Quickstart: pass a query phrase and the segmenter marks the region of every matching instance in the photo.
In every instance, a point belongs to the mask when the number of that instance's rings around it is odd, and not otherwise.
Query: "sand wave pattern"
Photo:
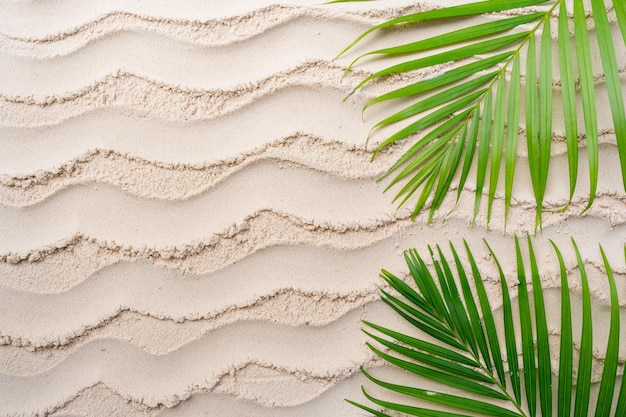
[[[405,228],[412,224],[409,218],[410,214],[405,210],[399,213],[380,213],[377,219],[365,214],[364,220],[351,220],[313,219],[272,209],[262,209],[233,220],[230,226],[212,233],[210,238],[202,238],[203,231],[199,231],[200,235],[184,238],[182,232],[179,245],[173,242],[149,245],[150,229],[144,229],[148,239],[134,243],[124,242],[123,231],[127,227],[122,223],[117,223],[118,236],[107,226],[106,233],[110,238],[78,232],[69,237],[63,238],[64,232],[60,229],[60,236],[48,233],[41,245],[33,245],[33,232],[24,229],[20,238],[17,230],[10,232],[14,239],[21,239],[24,249],[10,250],[0,253],[0,263],[17,264],[24,262],[36,262],[63,252],[72,252],[79,246],[87,245],[99,252],[115,254],[121,259],[146,259],[177,263],[181,268],[187,258],[197,256],[207,257],[207,252],[222,251],[227,247],[240,246],[233,254],[248,254],[259,248],[280,244],[312,244],[325,241],[327,245],[338,249],[364,247],[391,233],[392,229]],[[616,227],[626,224],[626,202],[620,194],[601,194],[596,198],[597,202],[587,215]],[[559,223],[586,207],[585,198],[571,203],[567,213],[550,212],[542,222],[545,228]],[[516,211],[526,212],[533,202],[516,200],[512,204],[511,222],[508,226],[509,233],[529,230],[526,222],[515,224]],[[565,201],[552,205],[546,203],[545,208],[550,211],[565,206]],[[363,241],[346,245],[352,235],[362,235]],[[464,218],[469,220],[472,216],[452,213],[449,218]],[[129,240],[137,241],[136,236]],[[49,240],[56,243],[43,243]],[[425,215],[419,218],[423,222]]]
[[[356,374],[339,381],[331,386],[320,383],[281,376],[276,371],[254,366],[250,366],[237,371],[233,376],[228,375],[210,392],[193,394],[189,399],[172,408],[157,407],[151,408],[123,396],[102,384],[81,390],[73,399],[64,404],[61,411],[52,415],[56,417],[88,417],[96,399],[101,409],[113,416],[122,409],[124,417],[192,417],[208,415],[206,410],[223,417],[255,416],[260,417],[311,417],[337,415],[350,415],[352,406],[345,402],[344,398],[358,398],[361,386],[367,383],[366,377]],[[285,398],[267,398],[264,390],[251,384],[251,377],[272,376],[271,382],[281,387],[277,391],[288,392],[292,398],[300,398],[298,402],[287,402]],[[414,383],[410,375],[403,374],[394,369],[376,364],[370,367],[373,373],[378,377],[385,380],[393,380],[406,385]],[[594,373],[601,369],[601,362],[594,358],[593,367]],[[267,382],[266,377],[259,385]]]
[[[141,275],[123,276],[122,281],[135,280],[134,289],[129,289],[127,285],[116,285],[121,280],[112,280],[106,283],[90,281],[72,291],[58,295],[32,295],[5,289],[0,290],[0,299],[4,302],[34,302],[49,312],[44,319],[34,322],[26,316],[20,316],[21,311],[18,307],[0,320],[0,344],[37,349],[68,345],[109,324],[116,318],[123,315],[169,321],[180,323],[187,321],[210,321],[206,327],[216,328],[238,321],[252,320],[273,322],[289,325],[302,325],[321,326],[335,320],[340,316],[377,298],[377,287],[370,283],[369,288],[359,288],[356,283],[340,293],[324,290],[295,289],[290,286],[266,289],[248,285],[249,292],[240,291],[227,301],[214,299],[211,295],[218,293],[222,296],[229,291],[214,287],[209,283],[191,286],[177,283],[172,291],[163,291],[164,283],[141,284]],[[162,299],[177,300],[186,299],[184,305],[162,305]],[[92,301],[96,294],[100,294],[100,302],[95,306]],[[283,315],[277,317],[275,309],[282,309]],[[152,299],[141,296],[149,292],[153,295]],[[193,286],[199,291],[211,290],[211,292],[192,292]],[[92,285],[98,286],[98,290],[93,291]],[[195,298],[188,294],[198,294]],[[69,309],[62,306],[71,305]]]
[[[328,89],[334,92],[338,102],[349,92],[351,87],[370,74],[362,70],[350,71],[344,79],[344,67],[326,60],[310,60],[293,68],[275,73],[263,79],[229,89],[203,89],[179,86],[162,82],[146,76],[120,69],[84,87],[54,95],[37,96],[33,95],[23,96],[0,93],[0,114],[3,126],[30,127],[54,125],[96,109],[115,108],[140,117],[150,115],[173,121],[183,122],[208,120],[226,116],[263,98],[294,87],[305,86],[310,89]],[[381,83],[374,83],[374,89],[359,90],[360,101],[374,96],[383,83],[386,87],[406,85],[407,80],[423,79],[430,72],[420,72],[390,78]],[[603,83],[603,79],[598,79],[597,83]],[[620,73],[626,73],[626,67]]]
[[[14,303],[17,307],[5,313],[0,319],[0,344],[35,349],[64,346],[66,350],[58,352],[67,355],[67,346],[85,342],[86,338],[109,336],[127,340],[151,353],[162,353],[173,349],[171,344],[162,345],[158,340],[148,343],[132,335],[130,321],[142,321],[158,335],[157,327],[164,332],[175,323],[194,322],[189,327],[204,332],[238,321],[256,320],[291,325],[324,326],[350,311],[365,305],[378,298],[378,286],[382,285],[374,272],[358,280],[341,279],[355,265],[353,260],[333,268],[320,267],[308,260],[297,266],[294,261],[279,266],[270,259],[259,257],[257,261],[258,268],[253,272],[249,261],[246,268],[229,268],[218,273],[190,277],[176,272],[167,272],[145,263],[122,263],[105,268],[69,290],[53,294],[36,294],[0,286],[0,302],[4,304]],[[280,271],[293,270],[299,267],[317,270],[310,276],[293,276]],[[601,268],[588,260],[587,265],[591,267],[592,281],[601,280]],[[27,312],[33,304],[48,312],[45,317],[34,317]],[[487,275],[484,279],[495,282],[498,278]],[[572,276],[577,269],[573,266],[568,272]],[[546,282],[546,289],[557,284]],[[23,363],[15,359],[4,363]],[[99,298],[98,304],[92,303],[95,297]],[[50,360],[50,351],[44,355]],[[335,271],[342,266],[341,274]],[[163,299],[171,301],[163,305]],[[512,289],[517,283],[510,283]]]
[[[434,9],[432,5],[424,4],[365,10],[338,10],[328,7],[297,6],[272,4],[268,6],[252,10],[244,14],[204,20],[160,17],[123,10],[112,10],[91,18],[86,17],[84,22],[72,27],[61,29],[56,32],[34,36],[7,33],[0,35],[0,49],[14,54],[42,58],[49,58],[69,54],[98,40],[122,32],[140,32],[152,33],[180,41],[201,45],[207,47],[221,47],[243,42],[285,24],[302,18],[347,21],[369,25],[401,15]],[[514,12],[496,13],[492,18],[519,14]],[[608,8],[610,22],[616,22],[613,8]]]
[[[324,385],[316,391],[322,391],[354,373],[361,366],[373,367],[376,363],[370,352],[362,346],[364,336],[359,331],[360,324],[358,318],[376,317],[379,322],[390,318],[382,303],[376,303],[371,311],[350,313],[331,325],[320,328],[299,327],[285,328],[279,325],[242,322],[211,332],[175,350],[162,355],[149,355],[123,341],[111,339],[101,339],[89,341],[75,349],[48,356],[41,366],[23,374],[0,374],[0,386],[8,390],[19,390],[24,383],[37,393],[41,393],[50,404],[58,404],[55,408],[60,408],[77,396],[68,391],[75,389],[77,393],[98,384],[102,384],[146,407],[152,408],[171,407],[199,392],[220,392],[219,385],[230,385],[230,393],[237,395],[237,391],[247,384],[258,383],[258,374],[250,379],[245,379],[245,368],[270,369],[281,379],[294,377],[306,382]],[[315,360],[294,363],[294,358],[311,348],[296,342],[305,336],[325,360],[326,366],[323,371],[315,365]],[[246,341],[246,359],[242,361],[228,348],[230,340]],[[168,372],[170,378],[148,387],[139,381],[156,372]],[[97,368],[79,375],[71,370],[84,362],[86,357]],[[61,377],[68,382],[69,387],[50,390],[48,380]],[[283,406],[299,404],[293,395],[286,401],[279,399],[280,394],[276,393],[268,399]],[[600,380],[602,358],[595,355],[593,381]],[[129,364],[134,363],[137,375],[120,374],[114,371]],[[208,362],[196,359],[219,353],[217,357]],[[545,292],[547,297],[558,296],[558,290]],[[260,340],[254,337],[259,331],[267,337]],[[316,398],[322,392],[316,392],[305,401]],[[33,414],[44,410],[50,413],[49,409],[31,409]],[[169,363],[176,363],[180,365],[172,369]],[[342,337],[334,336],[340,330]],[[23,408],[17,412],[28,413]],[[552,332],[555,342],[557,334]],[[603,313],[609,313],[606,306]],[[223,382],[230,379],[229,384]]]
[[[534,200],[530,186],[516,191],[507,227],[496,221],[489,228],[482,213],[470,230],[475,188],[469,180],[458,203],[449,197],[430,225],[426,213],[411,223],[409,208],[397,209],[376,179],[411,144],[407,140],[383,151],[371,165],[372,148],[392,131],[383,127],[365,144],[370,127],[383,113],[399,111],[406,103],[389,102],[360,114],[364,103],[385,91],[442,73],[450,65],[379,79],[341,101],[361,79],[380,69],[381,61],[367,58],[343,77],[346,66],[359,50],[333,63],[332,58],[345,44],[372,24],[395,16],[441,6],[398,0],[392,8],[378,2],[313,7],[308,0],[293,0],[294,5],[277,5],[268,0],[236,2],[190,0],[183,5],[167,2],[4,0],[0,25],[0,209],[0,416],[113,417],[197,416],[210,411],[219,416],[353,415],[357,412],[342,400],[355,397],[365,378],[357,372],[361,365],[390,374],[366,347],[361,320],[400,324],[392,312],[378,298],[381,266],[410,281],[401,251],[412,246],[425,253],[428,244],[461,244],[464,238],[473,249],[489,296],[497,301],[500,288],[498,271],[482,241],[485,237],[501,253],[516,253],[512,236],[534,232]],[[569,235],[578,230],[596,308],[606,313],[608,290],[597,242],[603,242],[609,259],[623,259],[623,238],[626,233],[626,203],[618,177],[612,174],[619,163],[609,112],[599,112],[603,183],[593,208],[581,215],[586,205],[587,175],[581,171],[578,192],[566,211],[545,213],[542,234],[536,238],[536,253],[552,254],[550,239],[562,248],[570,248]],[[559,265],[549,256],[539,259],[548,302],[556,300]],[[544,204],[549,211],[565,206],[567,185],[557,178],[549,184]],[[562,122],[555,120],[553,170],[567,170]],[[575,257],[563,249],[575,295],[578,287]],[[597,75],[598,107],[607,106],[605,79]],[[393,33],[389,42],[405,43],[416,33],[411,28]],[[498,188],[492,217],[502,219],[505,204]],[[503,262],[509,287],[516,288],[514,262]],[[477,18],[476,23],[518,13],[513,11]],[[526,164],[519,163],[519,178],[530,178]],[[623,279],[626,267],[616,262],[615,273]],[[601,356],[594,361],[594,380],[598,380]],[[580,161],[587,160],[582,136]],[[622,79],[626,67],[618,53]],[[372,35],[370,47],[381,41]],[[521,145],[518,158],[527,158]]]
[[[203,21],[192,19],[175,19],[146,15],[120,10],[110,11],[69,29],[63,29],[59,32],[33,37],[14,34],[0,34],[0,49],[16,54],[41,58],[50,58],[71,53],[93,42],[113,34],[132,31],[152,33],[180,41],[201,45],[207,47],[221,47],[242,42],[290,22],[304,18],[314,21],[320,19],[357,22],[370,25],[384,18],[390,18],[404,13],[422,9],[423,7],[415,6],[392,8],[369,12],[349,11],[338,13],[328,8],[301,6],[279,5],[275,4],[251,11],[245,14]]]
[[[412,223],[409,219],[392,219],[358,227],[323,225],[269,211],[264,211],[208,240],[175,246],[163,247],[134,246],[78,235],[37,249],[1,254],[0,259],[0,273],[2,285],[19,290],[41,293],[52,293],[66,291],[106,267],[124,261],[146,261],[161,267],[194,274],[206,274],[221,270],[234,263],[240,263],[248,257],[260,256],[292,244],[299,250],[296,260],[311,257],[310,262],[326,262],[321,259],[332,259],[344,266],[339,271],[349,275],[355,272],[346,265],[359,265],[354,259],[365,251],[371,254],[368,262],[361,261],[371,276],[376,276],[384,260],[394,259],[399,262],[402,249],[410,247],[424,247],[425,242],[446,244],[447,238],[441,235],[442,227],[467,227],[468,218],[451,216],[444,224],[429,226],[421,222]],[[622,230],[626,222],[611,218],[612,201],[601,198],[585,219],[584,223],[591,225],[586,236],[589,242],[609,242],[615,240],[609,232]],[[569,217],[554,213],[552,222],[544,223],[543,236],[568,246],[569,242],[561,233],[559,225]],[[464,236],[480,248],[482,237],[491,236],[502,245],[511,240],[499,230],[490,232],[480,228],[474,228]],[[580,223],[582,219],[573,216],[568,222],[571,228]],[[607,218],[593,213],[595,209],[608,212]],[[461,201],[461,205],[473,206],[473,201]],[[326,254],[320,257],[311,247]],[[613,254],[615,260],[624,254]],[[599,267],[602,261],[596,258],[595,262]],[[507,234],[513,233],[511,224]],[[518,229],[524,231],[525,224]],[[522,207],[521,212],[528,210]]]
[[[21,177],[0,175],[0,203],[16,207],[35,204],[66,188],[80,184],[98,183],[113,185],[130,194],[140,197],[167,200],[184,200],[202,193],[242,170],[256,163],[267,161],[300,166],[304,169],[316,170],[347,179],[372,179],[383,173],[385,165],[391,163],[390,153],[382,154],[373,164],[369,163],[371,152],[362,146],[356,146],[336,141],[328,141],[312,135],[298,134],[275,141],[250,151],[239,153],[237,157],[212,163],[169,163],[153,161],[112,150],[96,149],[64,163],[53,171],[41,171]]]
[[[243,322],[230,325],[165,355],[159,356],[149,355],[135,347],[123,342],[112,340],[93,341],[85,345],[51,368],[36,375],[20,377],[0,374],[0,385],[2,393],[10,393],[8,403],[2,408],[9,413],[43,413],[53,405],[62,403],[79,391],[101,382],[152,407],[162,404],[172,406],[188,397],[194,392],[209,389],[219,382],[222,377],[234,370],[250,364],[282,370],[286,373],[307,378],[318,378],[333,382],[350,375],[372,359],[363,343],[364,338],[358,326],[353,325],[360,317],[360,312],[354,312],[325,327],[288,327],[272,324],[259,324],[252,322]],[[245,341],[246,352],[239,352],[229,347]],[[74,371],[77,366],[85,370],[78,375]],[[66,381],[63,385],[51,383],[60,380]],[[154,380],[152,384],[143,384],[144,380]],[[90,363],[89,367],[80,366],[86,361]],[[168,378],[157,378],[167,373]],[[204,357],[211,360],[197,360]],[[303,360],[302,355],[310,358]]]
[[[232,259],[240,258],[234,254],[250,253],[257,244],[264,246],[274,244],[291,244],[323,242],[325,237],[334,236],[329,246],[338,248],[347,247],[342,242],[347,235],[361,232],[375,236],[386,235],[385,228],[403,221],[402,218],[389,216],[385,219],[373,220],[361,223],[354,222],[346,223],[339,223],[306,219],[295,215],[265,209],[246,216],[239,222],[205,240],[195,240],[191,243],[175,245],[167,244],[159,246],[133,245],[77,233],[70,237],[57,239],[55,243],[44,245],[37,249],[28,249],[21,251],[11,251],[0,254],[0,263],[18,264],[24,262],[38,262],[48,257],[64,252],[73,252],[77,247],[88,246],[105,253],[117,254],[120,258],[162,260],[178,263],[188,258],[219,250],[226,246],[230,249],[239,244],[239,249],[232,252]],[[353,248],[368,244],[364,240],[363,244],[349,245]],[[212,253],[217,262],[218,253]]]
[[[256,365],[249,365],[224,376],[220,382],[208,392],[195,392],[189,399],[172,408],[167,408],[163,406],[149,407],[136,400],[124,396],[103,384],[98,384],[80,391],[70,400],[58,407],[56,412],[50,415],[57,417],[90,416],[95,405],[105,414],[111,416],[137,417],[172,416],[205,416],[208,410],[216,415],[227,417],[256,416],[299,416],[303,417],[336,414],[348,410],[347,403],[342,399],[359,391],[359,384],[364,382],[359,376],[352,376],[331,385],[322,380],[312,378],[304,379],[282,373],[278,370],[266,368]],[[276,388],[276,395],[272,396],[265,392],[264,385],[269,383]]]
[[[327,140],[316,136],[302,133],[286,137],[246,152],[242,152],[235,157],[210,163],[172,163],[155,161],[113,150],[95,149],[65,162],[53,170],[39,170],[28,175],[14,176],[0,174],[0,203],[14,207],[24,207],[38,203],[69,187],[88,184],[104,184],[118,187],[125,192],[138,197],[174,201],[184,200],[202,194],[231,176],[256,163],[271,161],[330,174],[346,179],[375,179],[384,173],[386,167],[391,165],[403,147],[393,147],[383,152],[371,163],[372,151],[362,146]],[[566,154],[565,137],[556,132],[553,136],[554,144],[552,151],[554,156]],[[599,143],[616,147],[614,131],[610,129],[599,133]],[[527,157],[523,148],[519,156]]]
[[[0,95],[0,113],[4,126],[24,126],[53,125],[91,110],[107,107],[133,109],[134,114],[152,114],[172,121],[186,121],[203,120],[222,117],[266,96],[292,86],[303,86],[346,90],[346,84],[342,84],[341,78],[344,70],[338,65],[325,61],[309,61],[289,70],[277,73],[265,79],[230,90],[203,90],[169,85],[147,77],[120,70],[73,92],[41,97]]]

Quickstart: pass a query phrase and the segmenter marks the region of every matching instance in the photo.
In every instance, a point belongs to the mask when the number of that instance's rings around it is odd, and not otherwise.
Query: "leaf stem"
[[[482,103],[487,94],[492,94],[492,91],[496,84],[499,83],[503,76],[505,76],[507,68],[519,55],[523,48],[528,42],[532,38],[535,36],[535,32],[550,19],[550,15],[559,7],[564,0],[556,0],[554,4],[549,8],[532,29],[528,31],[528,35],[522,39],[518,47],[512,51],[511,56],[507,58],[500,69],[496,71],[497,73],[485,88],[485,92],[478,97],[473,105],[471,114],[474,114],[475,111],[479,111]],[[542,219],[541,218],[541,202],[537,200],[537,216],[535,224],[535,234],[538,227],[541,228]],[[460,124],[461,127],[469,122],[470,116],[468,116]],[[532,188],[535,188],[534,183]]]
[[[530,39],[534,34],[545,22],[549,18],[551,14],[564,0],[557,0],[551,8],[547,10],[544,16],[539,21],[532,29],[528,31],[528,35],[520,42],[519,46],[515,49],[510,57],[506,59],[501,69],[497,70],[498,74],[493,79],[487,86],[484,90],[491,90],[495,85],[505,73],[507,68],[519,54],[524,46]],[[484,95],[477,100],[476,107],[479,106]]]
[[[493,371],[489,370],[480,358],[473,353],[466,344],[464,344],[466,351],[470,354],[472,358],[476,363],[480,364],[481,370],[491,379],[491,383],[495,384],[500,390],[502,394],[506,396],[507,398],[515,407],[520,414],[521,417],[528,417],[527,415],[521,407],[521,404],[517,402],[515,398],[510,394],[493,373]]]

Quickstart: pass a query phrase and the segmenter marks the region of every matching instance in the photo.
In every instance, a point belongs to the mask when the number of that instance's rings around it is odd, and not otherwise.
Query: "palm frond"
[[[472,224],[481,210],[481,193],[487,193],[487,226],[490,222],[502,163],[504,158],[504,223],[510,211],[515,171],[520,117],[524,117],[529,168],[537,210],[536,225],[541,228],[541,219],[548,180],[553,129],[552,125],[553,113],[561,110],[565,126],[569,173],[569,202],[574,197],[578,174],[578,133],[585,133],[587,144],[590,188],[587,209],[593,204],[598,182],[598,128],[592,57],[597,52],[592,50],[587,27],[587,14],[592,11],[599,47],[598,52],[606,81],[610,107],[615,129],[624,185],[626,190],[626,114],[616,55],[615,42],[626,42],[626,6],[623,1],[614,1],[614,9],[623,40],[612,35],[605,0],[591,0],[591,10],[586,10],[582,0],[488,0],[441,8],[397,17],[368,29],[337,56],[342,57],[371,33],[436,20],[444,22],[518,8],[513,17],[505,17],[461,28],[406,44],[376,49],[357,56],[348,66],[348,70],[369,57],[384,59],[406,56],[406,60],[375,72],[361,81],[352,92],[379,78],[445,64],[453,67],[440,74],[382,94],[365,104],[363,111],[383,101],[409,98],[414,101],[404,109],[374,124],[369,139],[378,128],[408,121],[408,125],[383,139],[373,152],[374,157],[385,147],[416,134],[425,134],[382,177],[394,175],[390,187],[404,181],[411,185],[401,186],[395,199],[402,205],[417,195],[413,218],[429,205],[429,222],[442,204],[454,178],[459,177],[457,202],[471,167],[476,162],[476,193]],[[559,62],[560,93],[563,104],[559,109],[553,109],[553,61]],[[554,49],[551,37],[551,17],[557,15],[558,43]],[[577,102],[578,94],[582,103],[583,132],[579,132]],[[574,28],[570,28],[568,13],[573,14]],[[523,59],[526,63],[524,74],[520,67]],[[525,98],[525,105],[520,105],[521,97]],[[520,88],[524,79],[524,93]]]
[[[376,416],[402,415],[465,417],[467,412],[480,415],[518,417],[551,416],[554,407],[560,417],[589,415],[592,405],[590,400],[593,344],[593,323],[590,291],[584,264],[574,241],[574,245],[582,287],[582,322],[578,357],[574,355],[573,319],[568,274],[559,248],[551,242],[558,260],[561,286],[561,339],[558,350],[558,387],[552,387],[552,368],[546,308],[536,255],[530,237],[527,244],[528,264],[523,255],[520,242],[516,237],[517,278],[519,282],[517,294],[519,311],[514,312],[505,274],[493,250],[486,244],[499,271],[502,300],[502,321],[505,350],[501,350],[501,341],[479,268],[467,243],[465,249],[471,271],[468,272],[454,246],[450,245],[453,258],[449,261],[440,247],[429,248],[430,268],[416,250],[406,251],[405,257],[414,287],[386,270],[380,275],[400,296],[395,296],[383,290],[383,300],[418,330],[415,334],[405,334],[365,320],[366,333],[373,341],[366,346],[387,363],[416,375],[418,379],[426,378],[441,386],[440,390],[420,388],[419,384],[412,386],[383,381],[366,370],[361,371],[373,384],[395,393],[396,403],[372,395],[363,387],[364,396],[375,406],[349,402]],[[620,310],[617,290],[611,267],[604,252],[600,246],[610,293],[610,310],[609,333],[602,375],[595,407],[595,416],[622,416],[626,402],[625,382],[617,394],[615,390],[620,346]],[[427,333],[434,341],[422,340],[418,331]],[[518,341],[521,345],[522,369],[518,361]],[[576,360],[579,368],[575,379],[573,370]],[[473,277],[473,290],[470,285],[469,274]]]

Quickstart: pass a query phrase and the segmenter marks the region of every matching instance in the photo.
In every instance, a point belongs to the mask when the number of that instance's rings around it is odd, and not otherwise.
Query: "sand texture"
[[[365,345],[361,319],[402,329],[407,327],[378,299],[381,267],[406,277],[402,250],[469,241],[484,274],[487,291],[498,309],[499,277],[482,238],[494,246],[514,290],[514,234],[533,233],[535,216],[525,144],[520,144],[514,200],[505,230],[503,186],[498,189],[489,230],[484,209],[470,229],[474,201],[472,180],[453,212],[454,198],[448,198],[430,225],[426,213],[412,222],[408,208],[398,209],[377,179],[411,144],[405,141],[384,150],[371,164],[372,149],[393,130],[382,128],[365,144],[371,125],[402,105],[390,102],[361,114],[362,105],[380,93],[444,70],[446,66],[379,80],[341,101],[362,78],[382,68],[382,61],[365,60],[343,78],[345,68],[363,47],[334,62],[333,57],[361,32],[386,18],[433,7],[437,2],[386,1],[330,5],[304,0],[278,4],[268,0],[227,1],[51,0],[0,0],[0,263],[0,416],[116,417],[247,416],[361,416],[344,398],[361,400],[360,385],[367,382],[358,369],[364,366],[403,382],[407,376],[383,365]],[[558,303],[558,267],[548,239],[561,246],[577,299],[580,279],[569,237],[576,238],[587,267],[598,319],[593,380],[599,379],[608,325],[608,288],[597,244],[602,243],[614,268],[622,307],[626,306],[626,267],[622,253],[626,237],[626,199],[618,172],[619,159],[600,65],[596,72],[600,135],[600,179],[596,204],[583,215],[589,183],[584,146],[576,196],[567,210],[544,214],[543,232],[534,240],[548,299]],[[563,121],[556,115],[550,182],[544,203],[548,209],[562,207],[568,196],[567,160]],[[409,29],[391,33],[388,42],[409,42],[419,32]],[[618,46],[618,63],[626,92],[626,47]],[[558,340],[558,320],[551,318],[549,327],[555,347]],[[478,22],[510,15],[515,11],[474,19]],[[367,49],[383,45],[381,37],[372,37]],[[622,308],[622,334],[626,334],[626,310]],[[419,36],[434,30],[427,26]]]

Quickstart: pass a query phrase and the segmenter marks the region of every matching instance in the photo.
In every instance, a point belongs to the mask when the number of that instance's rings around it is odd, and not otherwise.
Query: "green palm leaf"
[[[577,386],[574,408],[574,417],[581,417],[587,416],[588,412],[590,393],[592,365],[592,345],[593,341],[591,307],[589,286],[587,276],[581,256],[575,242],[573,242],[576,253],[582,284],[582,326],[579,359]]]
[[[506,350],[503,358],[490,302],[483,284],[483,278],[466,242],[465,246],[478,302],[474,298],[467,271],[452,243],[451,250],[456,269],[452,267],[441,248],[429,249],[430,268],[416,250],[406,251],[405,258],[415,286],[410,285],[385,270],[381,276],[399,293],[397,297],[383,290],[383,298],[404,318],[416,327],[416,334],[405,334],[371,322],[364,322],[369,329],[364,331],[373,341],[366,346],[387,363],[414,374],[417,379],[415,385],[401,385],[381,380],[365,370],[361,371],[374,385],[395,393],[395,401],[387,401],[363,389],[364,395],[374,406],[348,401],[375,416],[405,415],[416,416],[460,416],[475,415],[519,417],[538,416],[551,416],[553,408],[558,410],[558,416],[587,416],[590,410],[591,368],[593,351],[591,298],[585,269],[580,253],[574,243],[582,285],[582,331],[578,359],[573,352],[572,313],[568,275],[560,250],[552,243],[560,267],[561,297],[561,340],[559,350],[558,391],[553,394],[547,315],[537,259],[532,243],[528,237],[528,265],[524,259],[520,242],[516,239],[519,316],[514,313],[504,272],[493,250],[487,245],[499,271],[502,296],[502,318]],[[610,295],[610,327],[604,366],[594,416],[621,417],[626,403],[626,393],[623,382],[618,394],[615,389],[618,365],[620,310],[617,289],[611,267],[601,247]],[[516,326],[520,331],[523,367],[519,370],[516,331]],[[434,381],[441,389],[422,389],[418,381],[423,378]],[[573,368],[577,358],[579,364],[577,379],[573,379]],[[422,340],[419,331],[426,332],[434,341]],[[574,383],[576,387],[575,401],[572,405]],[[508,372],[504,371],[504,362],[508,363]]]
[[[561,280],[561,335],[559,355],[559,370],[558,393],[558,413],[559,417],[566,417],[570,416],[572,395],[571,388],[573,384],[573,342],[572,329],[571,306],[569,294],[569,287],[567,277],[567,273],[562,255],[555,243],[551,242],[559,261]]]
[[[370,135],[380,126],[391,126],[405,120],[418,119],[380,141],[373,154],[393,143],[419,134],[423,136],[382,177],[393,176],[389,187],[400,186],[395,199],[402,205],[416,197],[413,219],[430,203],[429,222],[442,204],[454,178],[459,177],[458,200],[473,164],[477,164],[475,206],[472,224],[481,208],[481,194],[487,189],[487,225],[490,221],[502,162],[505,158],[504,192],[505,226],[512,198],[520,117],[525,119],[528,162],[537,210],[536,225],[540,227],[549,174],[553,114],[562,111],[565,128],[569,173],[569,201],[574,196],[578,174],[578,125],[577,94],[582,102],[582,117],[588,152],[590,185],[587,209],[593,204],[598,182],[598,132],[592,55],[599,55],[606,81],[609,101],[615,129],[624,185],[626,190],[626,113],[616,57],[615,42],[626,42],[626,6],[623,1],[613,1],[618,26],[624,39],[613,39],[604,0],[591,0],[591,10],[586,10],[582,0],[487,0],[438,9],[397,17],[368,29],[338,55],[342,57],[371,33],[433,20],[458,22],[473,16],[519,8],[516,15],[456,29],[410,43],[376,49],[354,57],[347,70],[371,57],[383,60],[405,55],[406,60],[373,73],[358,83],[353,92],[377,78],[447,64],[453,67],[440,74],[382,94],[366,103],[364,110],[385,101],[397,99],[414,100],[405,108],[375,124]],[[586,15],[593,11],[599,48],[597,52],[590,47]],[[550,17],[558,14],[558,41],[556,49],[552,47]],[[560,93],[554,91],[552,62],[559,60]],[[553,108],[552,101],[555,94],[562,96],[563,107]],[[574,14],[573,43],[567,13]],[[522,81],[525,85],[525,106],[520,105]],[[435,155],[428,154],[428,147],[437,146]],[[524,75],[519,65],[522,58],[526,61]],[[423,155],[427,155],[429,164],[425,170]],[[512,77],[505,76],[510,69]]]

